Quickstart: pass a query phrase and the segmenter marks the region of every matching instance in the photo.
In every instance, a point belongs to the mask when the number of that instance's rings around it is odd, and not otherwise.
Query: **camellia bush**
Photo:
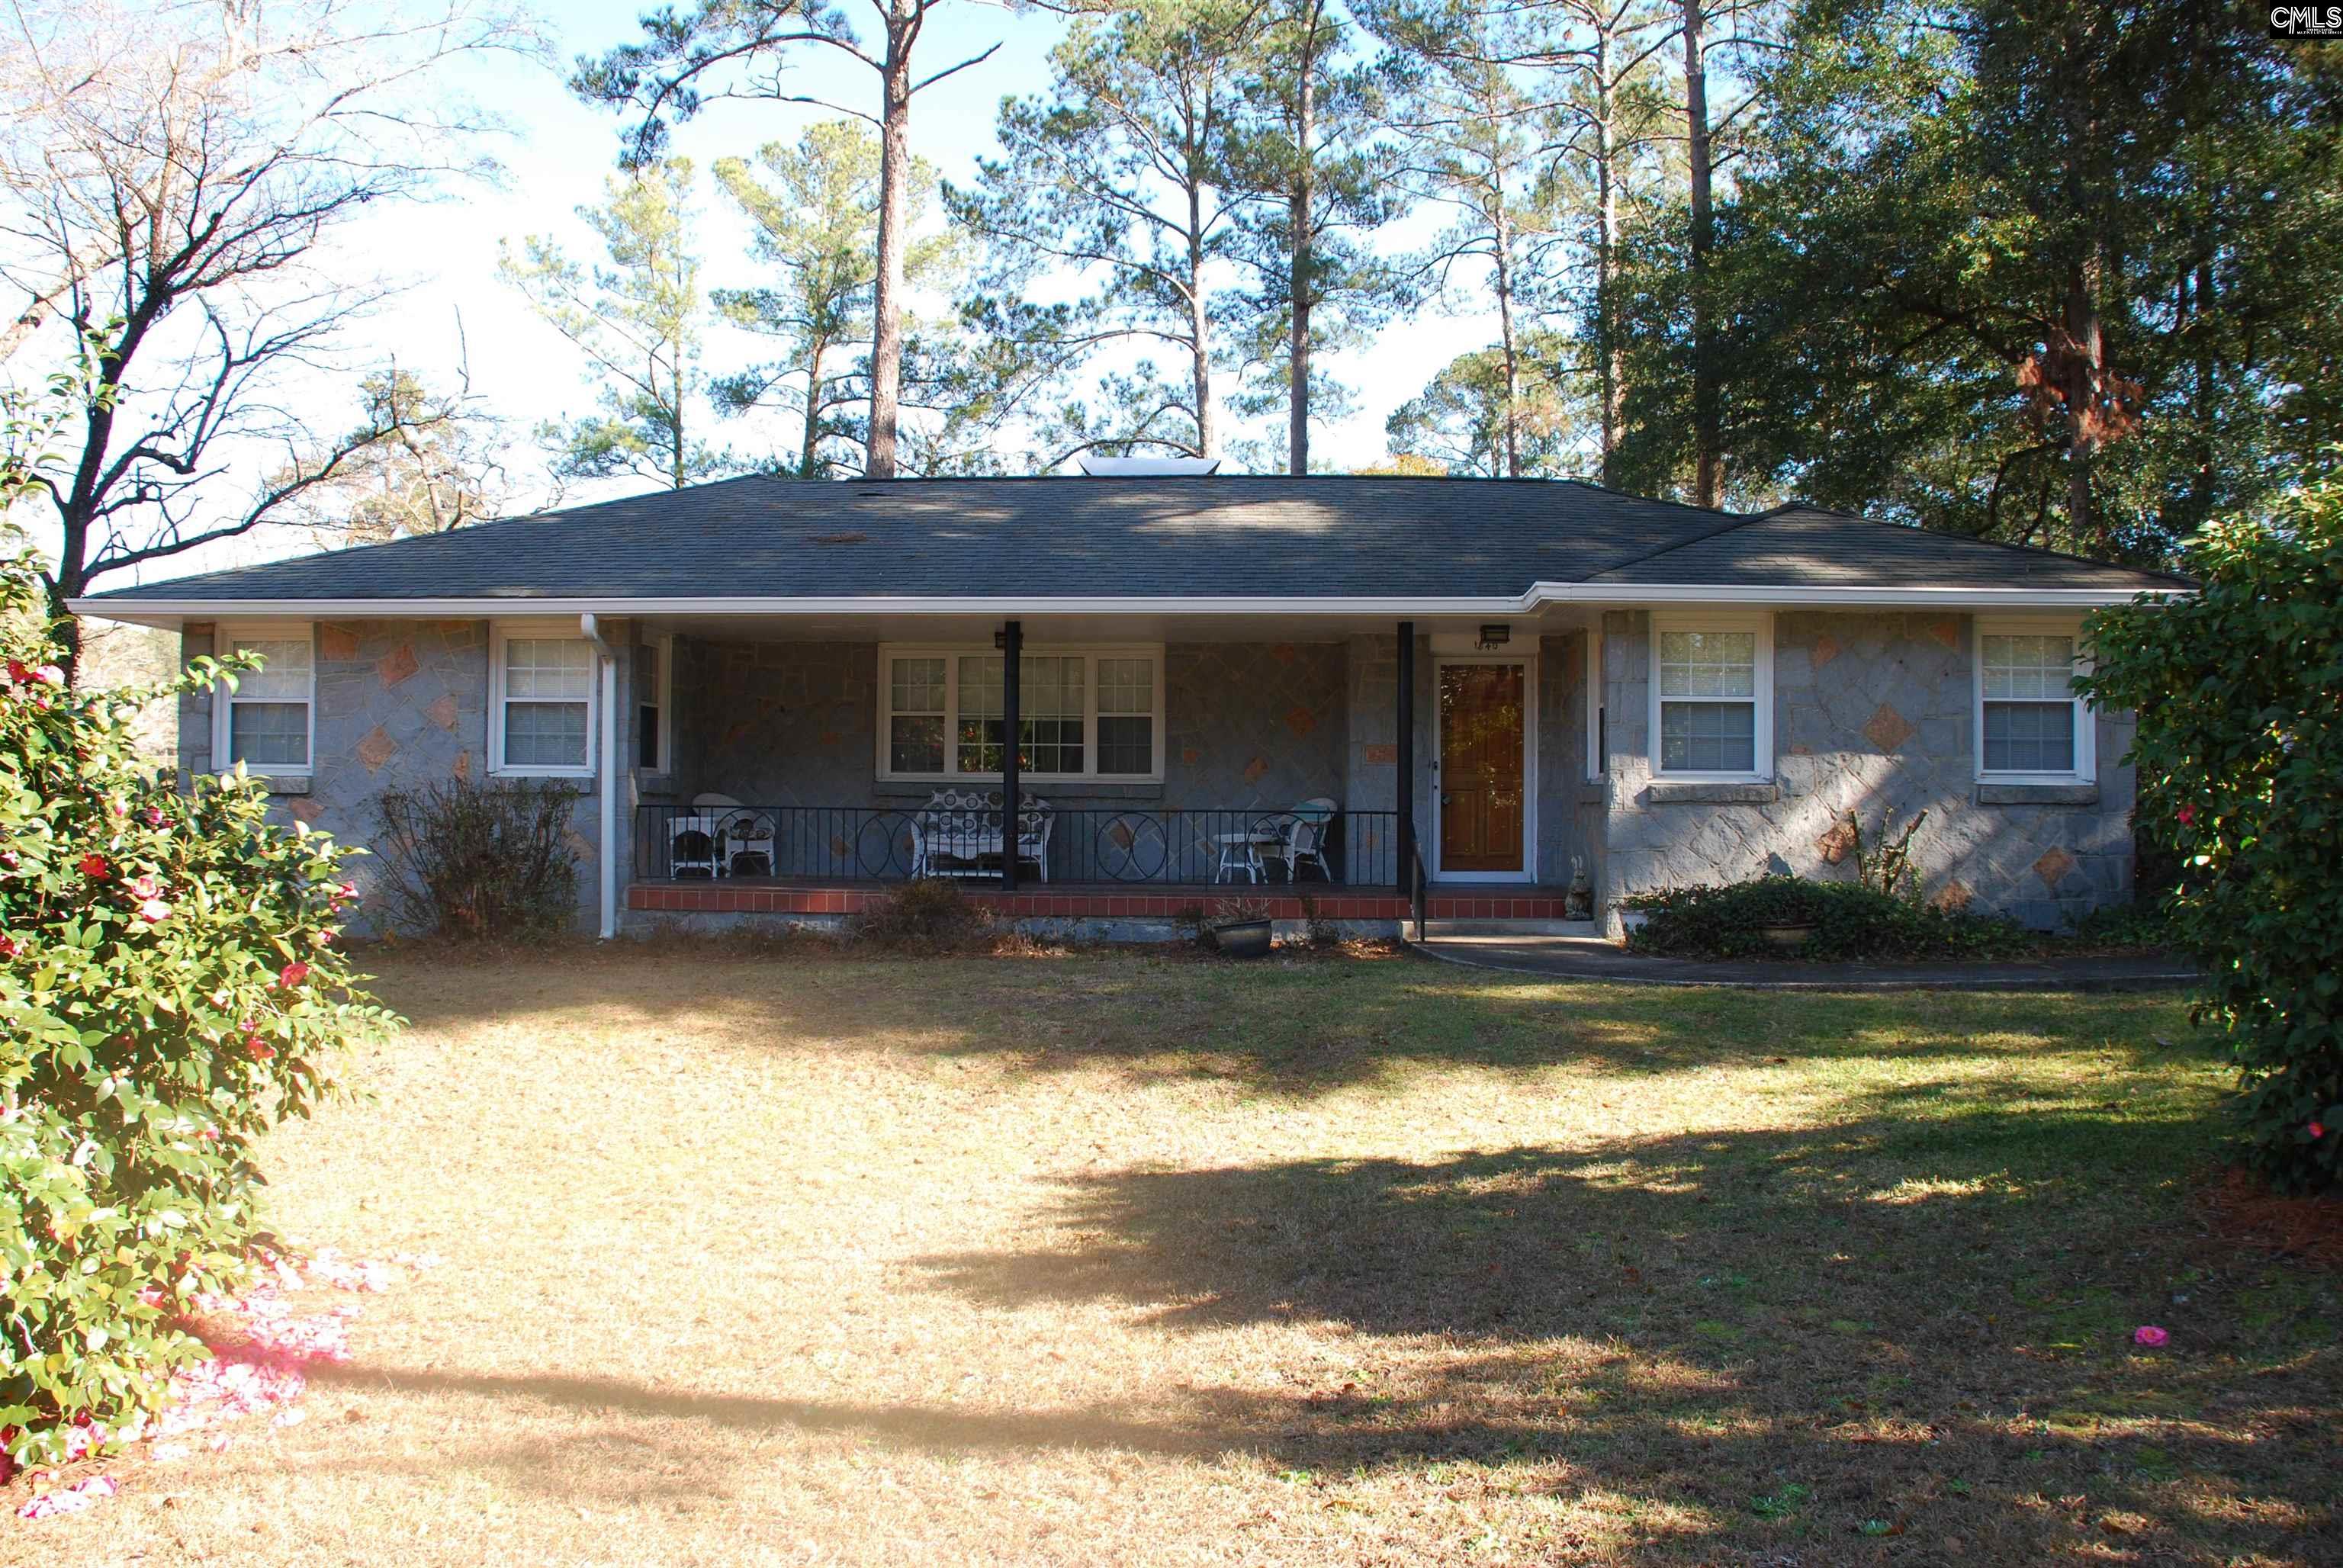
[[[307,1113],[334,1090],[333,1060],[345,1043],[387,1030],[397,1020],[359,990],[335,939],[347,900],[343,850],[320,835],[267,821],[263,787],[240,776],[198,779],[190,797],[134,754],[132,723],[143,703],[233,675],[206,659],[169,688],[118,694],[68,691],[45,637],[45,601],[20,537],[0,538],[0,1441],[16,1462],[48,1462],[108,1441],[160,1402],[176,1366],[204,1352],[176,1322],[202,1294],[240,1292],[271,1243],[256,1209],[256,1140],[283,1119]]]
[[[2237,518],[2207,527],[2188,549],[2186,567],[2202,584],[2197,596],[2100,612],[2090,628],[2096,669],[2078,682],[2100,706],[2136,709],[2140,830],[2174,853],[2182,869],[2171,903],[2178,938],[2207,965],[2210,990],[2201,1011],[2226,1025],[2243,1075],[2247,1162],[2282,1192],[2325,1190],[2343,1180],[2343,478],[2332,471],[2308,478],[2268,518]]]

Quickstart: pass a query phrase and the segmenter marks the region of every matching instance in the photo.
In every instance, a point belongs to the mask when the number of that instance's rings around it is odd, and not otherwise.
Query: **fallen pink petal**
[[[2136,1343],[2148,1347],[2160,1347],[2167,1344],[2169,1337],[2167,1329],[2153,1325],[2143,1325],[2136,1329],[2133,1338]]]
[[[90,1507],[99,1501],[116,1495],[118,1490],[117,1483],[109,1477],[101,1475],[86,1478],[64,1488],[35,1497],[17,1511],[21,1518],[37,1520],[78,1513]]]

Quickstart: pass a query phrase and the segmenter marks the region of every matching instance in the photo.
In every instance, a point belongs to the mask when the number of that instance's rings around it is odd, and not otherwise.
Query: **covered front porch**
[[[892,618],[647,618],[637,624],[626,910],[634,914],[848,915],[889,884],[942,875],[1011,917],[1148,919],[1233,897],[1265,899],[1279,917],[1388,921],[1408,914],[1420,889],[1430,918],[1561,919],[1572,867],[1600,834],[1581,829],[1590,731],[1585,707],[1592,618],[1403,622],[1285,615],[1164,618],[1051,616],[979,621]]]

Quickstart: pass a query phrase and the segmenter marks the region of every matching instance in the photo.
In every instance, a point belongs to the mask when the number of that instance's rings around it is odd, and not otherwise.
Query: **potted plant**
[[[1815,910],[1805,884],[1790,877],[1768,876],[1755,885],[1764,890],[1749,920],[1761,939],[1771,947],[1785,950],[1802,948],[1811,940],[1815,929]]]
[[[1214,904],[1208,930],[1215,950],[1232,958],[1254,959],[1267,956],[1272,950],[1273,933],[1271,908],[1265,901],[1256,899],[1220,900]]]

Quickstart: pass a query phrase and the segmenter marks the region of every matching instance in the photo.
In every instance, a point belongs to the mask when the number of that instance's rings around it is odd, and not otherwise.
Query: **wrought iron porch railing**
[[[989,879],[1000,874],[999,836],[941,831],[925,808],[748,806],[713,809],[679,804],[644,804],[634,812],[635,875],[641,879],[764,878],[884,882],[927,873]],[[1296,840],[1294,812],[1262,807],[1193,809],[1053,805],[1041,853],[1021,847],[1020,880],[1030,884],[1286,882],[1286,847]],[[1395,811],[1340,809],[1314,837],[1318,854],[1294,857],[1294,880],[1388,888],[1401,884]],[[931,855],[924,869],[920,857],[923,831]]]

